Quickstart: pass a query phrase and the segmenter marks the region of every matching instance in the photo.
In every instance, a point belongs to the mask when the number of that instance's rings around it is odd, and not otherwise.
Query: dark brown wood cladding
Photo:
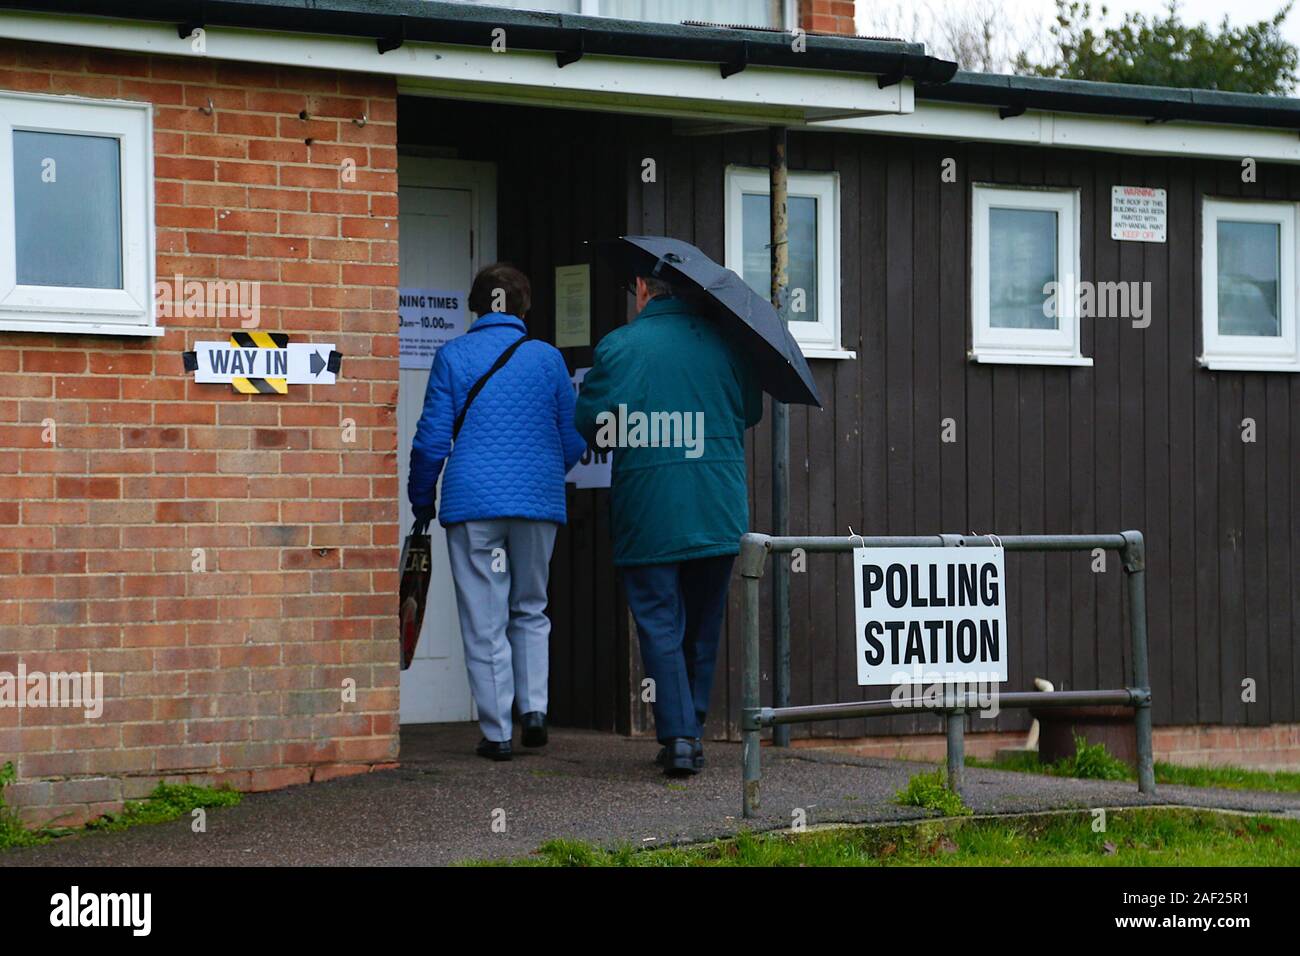
[[[837,171],[841,192],[841,340],[858,358],[812,362],[826,410],[793,409],[791,425],[791,529],[805,533],[1086,532],[1140,528],[1147,537],[1151,675],[1156,723],[1259,725],[1300,719],[1300,375],[1204,371],[1200,366],[1200,202],[1204,195],[1300,200],[1300,170],[1261,164],[1256,183],[1241,183],[1240,164],[864,135],[794,132],[790,138],[791,169]],[[527,269],[534,282],[534,322],[550,323],[553,266],[589,260],[581,240],[622,231],[675,234],[722,260],[724,173],[727,164],[766,165],[763,132],[684,137],[663,120],[402,100],[402,142],[431,142],[412,128],[416,114],[433,115],[464,158],[495,158],[500,165],[500,254]],[[969,363],[970,189],[975,182],[1072,187],[1080,190],[1082,280],[1150,282],[1151,325],[1143,330],[1116,318],[1083,319],[1083,351],[1096,362],[1090,369]],[[556,722],[625,731],[645,727],[645,710],[636,704],[637,661],[609,559],[605,492],[570,492],[571,523],[558,548],[553,574],[552,700]],[[1097,574],[1090,555],[1013,555],[1007,560],[1011,659],[1007,689],[1028,689],[1039,675],[1066,689],[1123,686],[1129,663],[1122,571],[1114,554]],[[792,575],[792,703],[884,696],[855,683],[852,592],[847,559],[810,555],[807,573]],[[1168,192],[1168,243],[1122,243],[1109,239],[1110,190],[1116,184],[1164,187]],[[739,736],[739,594],[734,589],[709,730],[714,736]],[[794,726],[794,735],[843,736],[939,731],[936,717],[901,717]],[[767,419],[749,434],[752,527],[770,528],[770,445]],[[597,336],[627,319],[626,296],[597,269],[593,318]],[[1024,712],[1008,712],[994,721],[973,719],[974,730],[1024,728]],[[590,363],[590,350],[565,350],[572,368]],[[1242,419],[1257,421],[1257,442],[1241,441]],[[956,420],[957,442],[940,440],[944,418]],[[1242,681],[1257,685],[1257,703],[1242,702]],[[956,161],[956,182],[940,178],[947,158]],[[655,159],[654,181],[641,180],[645,158]]]

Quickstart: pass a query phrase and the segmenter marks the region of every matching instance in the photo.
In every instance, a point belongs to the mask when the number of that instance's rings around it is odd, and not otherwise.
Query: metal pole
[[[944,689],[945,701],[954,708],[945,713],[947,753],[948,786],[951,792],[962,796],[964,761],[964,711],[957,703],[959,694],[963,701],[969,696],[966,684],[946,685]],[[958,539],[951,536],[944,536],[945,546],[950,547],[955,546]]]
[[[959,796],[963,793],[964,749],[964,711],[959,708],[947,712],[945,716],[946,723],[948,786],[951,791]]]
[[[757,717],[760,704],[759,675],[760,671],[759,608],[760,577],[743,576],[742,670],[743,816],[746,820],[755,817],[758,811],[761,771],[761,751],[760,728]]]
[[[805,722],[854,719],[920,713],[933,713],[936,709],[933,702],[923,697],[895,698],[885,700],[845,702],[834,704],[803,705],[777,709],[766,707],[760,709],[759,721],[763,726]],[[1005,692],[998,694],[998,705],[1003,709],[1089,706],[1100,705],[1137,707],[1139,702],[1149,696],[1146,692],[1132,688],[1124,689],[1089,691]],[[944,702],[944,708],[956,706],[971,711],[982,707],[977,695],[967,692]]]
[[[1128,531],[1123,534],[1127,543],[1123,553],[1124,567],[1128,577],[1132,667],[1132,686],[1145,694],[1135,707],[1135,726],[1139,791],[1145,794],[1154,794],[1156,789],[1154,773],[1145,593],[1145,553],[1144,540],[1140,532]]]
[[[769,131],[770,159],[770,213],[771,301],[783,322],[788,321],[788,197],[787,130],[783,127],[772,127]],[[779,557],[773,564],[773,702],[776,707],[788,706],[790,685],[789,604],[789,561]],[[789,406],[772,399],[772,514],[773,534],[780,536],[788,535],[789,467]],[[788,746],[790,737],[788,725],[773,728],[773,745]]]

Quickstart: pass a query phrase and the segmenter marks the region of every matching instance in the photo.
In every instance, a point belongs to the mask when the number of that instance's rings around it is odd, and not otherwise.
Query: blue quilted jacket
[[[523,344],[479,393],[468,412],[453,451],[452,428],[473,384],[490,368],[500,354],[525,332],[523,320],[511,315],[491,313],[478,318],[468,332],[440,348],[433,363],[422,414],[413,440],[407,493],[414,509],[435,504],[437,481],[446,464],[439,518],[443,526],[466,521],[512,517],[565,523],[566,517],[565,476],[587,447],[573,426],[575,401],[570,376],[560,352],[548,343],[534,340]]]

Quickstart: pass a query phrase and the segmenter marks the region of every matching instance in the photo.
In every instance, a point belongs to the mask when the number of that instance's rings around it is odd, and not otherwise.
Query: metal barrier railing
[[[1140,531],[1127,531],[1115,534],[1013,535],[954,535],[866,537],[776,537],[755,533],[746,534],[740,540],[740,567],[743,584],[742,660],[743,814],[747,819],[757,814],[761,776],[760,730],[792,723],[923,713],[943,713],[946,723],[949,788],[961,793],[964,761],[964,715],[977,701],[973,693],[952,691],[944,696],[939,705],[917,698],[774,707],[760,706],[760,645],[759,602],[760,586],[769,553],[851,552],[854,548],[931,547],[1001,547],[1008,551],[1044,552],[1105,550],[1118,552],[1127,578],[1131,656],[1130,686],[1122,689],[1000,693],[997,698],[998,707],[1058,707],[1096,705],[1120,705],[1134,708],[1139,792],[1155,793],[1146,624],[1144,540]],[[789,667],[788,647],[773,647],[777,670]],[[782,686],[789,686],[788,673],[774,675]]]

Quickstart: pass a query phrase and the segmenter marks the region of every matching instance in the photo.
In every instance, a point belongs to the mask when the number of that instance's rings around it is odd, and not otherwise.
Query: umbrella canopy
[[[754,292],[737,273],[718,264],[693,245],[674,238],[650,236],[624,236],[617,239],[599,241],[594,245],[602,260],[626,279],[636,276],[657,276],[683,289],[683,294],[704,312],[725,326],[751,363],[763,389],[775,399],[788,404],[822,405],[813,378],[798,344],[770,302]]]

